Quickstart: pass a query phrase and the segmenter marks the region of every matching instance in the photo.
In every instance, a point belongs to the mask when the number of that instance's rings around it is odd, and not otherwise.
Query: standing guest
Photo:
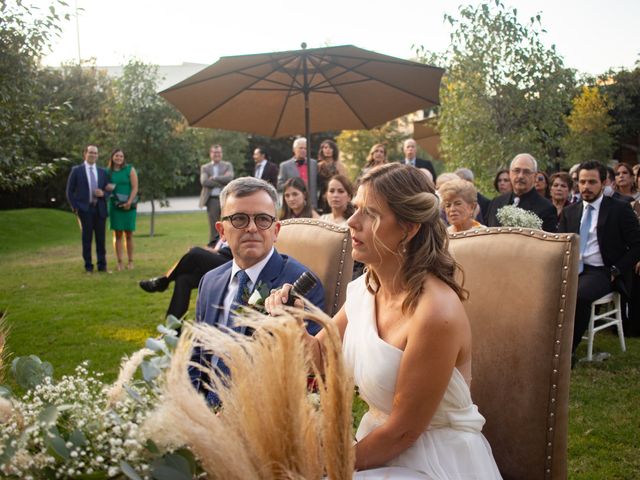
[[[253,158],[255,164],[254,177],[264,180],[276,187],[277,186],[278,170],[278,165],[271,161],[264,147],[258,147],[254,149]]]
[[[309,269],[293,258],[278,253],[274,247],[281,226],[275,216],[276,212],[277,192],[269,183],[250,177],[242,177],[231,182],[222,190],[220,198],[223,215],[216,226],[222,240],[228,243],[234,259],[208,272],[200,281],[196,307],[196,321],[219,327],[234,327],[232,312],[247,303],[254,290],[260,291],[279,287],[286,282],[292,283]],[[207,378],[195,367],[190,372],[192,384],[206,396],[210,404],[219,404],[216,393],[206,389]],[[193,356],[194,361],[225,373],[229,371],[219,358],[195,349]],[[324,289],[319,282],[305,297],[320,309],[324,308]],[[314,335],[320,328],[315,322],[309,322],[306,329]],[[249,333],[243,329],[238,329],[243,333]]]
[[[566,172],[555,172],[550,178],[551,189],[550,187],[551,200],[557,212],[558,222],[560,221],[561,215],[564,208],[570,204],[569,200],[573,186],[573,182],[571,176]]]
[[[298,177],[294,177],[287,180],[284,184],[283,204],[280,216],[280,220],[292,218],[319,218],[318,214],[311,206],[309,199],[308,191],[306,186],[302,179]]]
[[[640,260],[635,264],[632,280],[631,291],[629,297],[629,307],[626,325],[625,323],[625,319],[623,318],[624,329],[625,335],[634,336],[640,336]],[[640,170],[639,165],[634,165],[633,170],[635,173],[635,180],[636,188],[640,191]],[[637,218],[640,220],[640,200],[635,200],[631,205]]]
[[[66,196],[73,212],[79,217],[82,233],[82,253],[86,273],[92,273],[94,269],[92,258],[92,242],[94,235],[96,244],[97,268],[99,272],[107,272],[105,241],[105,229],[108,212],[106,202],[106,190],[108,183],[108,175],[105,169],[96,166],[98,155],[98,149],[96,145],[90,144],[85,147],[83,154],[84,162],[72,168],[66,185]]]
[[[480,209],[479,216],[479,220],[483,220],[484,216],[488,209],[490,203],[490,199],[481,194],[478,190],[476,202]],[[474,184],[474,175],[471,169],[465,168],[458,168],[455,172],[456,175],[462,179]]]
[[[640,191],[637,189],[631,167],[628,163],[620,162],[614,167],[615,175],[615,182],[614,189],[621,195],[629,197],[634,201],[640,199]]]
[[[438,181],[437,180],[437,175],[431,161],[418,158],[416,158],[417,152],[417,145],[414,139],[410,138],[405,140],[403,144],[403,152],[405,157],[402,163],[413,166],[419,168],[425,168],[431,172],[434,182]]]
[[[443,184],[439,190],[442,203],[447,219],[449,226],[447,229],[448,233],[455,233],[480,227],[483,225],[474,219],[477,205],[477,191],[475,187],[471,182],[461,179],[454,179]]]
[[[370,408],[361,421],[356,434],[355,469],[365,470],[383,466],[410,469],[402,478],[472,479],[499,479],[500,475],[487,442],[481,432],[485,420],[472,402],[470,388],[472,369],[472,339],[470,325],[462,303],[467,293],[456,279],[457,264],[448,251],[448,236],[439,216],[438,201],[420,170],[393,163],[373,169],[364,176],[355,199],[356,212],[347,222],[351,231],[353,259],[367,264],[367,272],[349,284],[345,304],[332,320],[341,338],[345,365]],[[322,369],[322,352],[326,334],[322,331],[315,337],[304,337],[316,366]],[[266,310],[276,315],[291,291],[289,284],[266,299]],[[394,478],[392,471],[381,471],[379,478]]]
[[[124,152],[120,149],[114,149],[110,156],[107,170],[110,184],[114,187],[111,193],[109,205],[110,228],[113,232],[113,243],[117,261],[117,271],[123,270],[123,251],[126,245],[127,258],[127,269],[133,269],[134,265],[133,260],[134,246],[133,233],[136,229],[136,208],[138,189],[138,179],[136,171],[132,165],[126,164]]]
[[[593,161],[582,163],[578,171],[579,185],[582,201],[565,208],[559,226],[559,232],[580,234],[580,257],[577,298],[573,336],[573,349],[574,353],[582,337],[588,326],[592,302],[615,289],[627,294],[630,290],[630,278],[634,267],[640,259],[640,225],[629,204],[603,195],[603,185],[607,175],[606,169],[601,163]]]
[[[339,150],[337,144],[331,140],[324,140],[320,145],[318,153],[318,191],[320,195],[318,206],[320,211],[326,213],[330,211],[330,207],[326,199],[326,195],[329,179],[336,175],[346,175],[346,168],[339,159]]]
[[[573,185],[572,192],[569,202],[572,204],[581,201],[579,190],[578,177],[578,170],[580,166],[580,162],[572,166],[569,170],[569,174],[571,177]]]
[[[500,195],[512,192],[512,187],[509,173],[509,169],[503,169],[498,171],[494,179],[493,185],[496,191]]]
[[[496,216],[499,209],[506,205],[514,205],[522,209],[535,213],[542,221],[542,229],[548,232],[555,232],[557,228],[557,211],[549,200],[539,195],[534,187],[536,171],[538,171],[536,159],[531,154],[523,153],[515,156],[510,165],[510,176],[513,192],[500,195],[492,200],[485,218],[485,224],[490,227],[500,226]]]
[[[291,178],[301,178],[307,188],[312,208],[317,208],[318,193],[317,185],[318,169],[317,161],[311,158],[307,164],[307,139],[303,137],[297,137],[293,143],[293,151],[294,155],[292,158],[281,163],[279,168],[278,183],[278,190],[282,192],[286,181]]]
[[[354,208],[351,202],[353,195],[353,187],[350,181],[344,175],[335,175],[329,180],[327,192],[327,199],[332,212],[320,216],[320,219],[335,224],[346,227],[348,218],[353,214]]]
[[[200,181],[202,187],[201,191],[199,204],[200,208],[206,207],[208,216],[209,226],[209,242],[213,242],[217,236],[215,226],[220,216],[220,203],[219,198],[221,189],[233,179],[234,173],[232,164],[222,160],[223,156],[222,146],[216,144],[210,146],[209,156],[211,161],[201,166]]]
[[[550,199],[550,183],[548,175],[544,171],[540,171],[536,173],[535,184],[535,188],[539,195],[545,198]]]

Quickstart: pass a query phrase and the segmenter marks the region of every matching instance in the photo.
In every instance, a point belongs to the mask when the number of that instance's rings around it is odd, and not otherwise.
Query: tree
[[[188,136],[185,132],[187,126],[180,114],[156,93],[158,81],[157,67],[145,64],[134,59],[124,67],[122,76],[115,81],[115,101],[107,118],[110,129],[111,146],[123,149],[128,161],[134,165],[138,174],[141,199],[150,200],[152,206],[150,236],[154,235],[155,209],[155,200],[165,201],[168,192],[185,184],[193,173],[192,165],[197,164],[197,159],[189,147]]]
[[[597,87],[584,86],[580,95],[573,99],[573,109],[566,119],[569,131],[562,143],[562,147],[569,164],[579,163],[591,159],[608,160],[613,152],[614,144],[612,123],[613,119],[610,114],[612,104],[606,95],[601,94]]]
[[[562,59],[552,45],[549,49],[543,45],[541,38],[543,31],[540,15],[531,18],[526,25],[519,22],[516,9],[508,10],[500,0],[475,6],[464,6],[459,9],[459,18],[444,15],[453,28],[450,50],[447,55],[449,67],[441,88],[441,103],[438,125],[441,136],[441,150],[449,170],[462,165],[473,169],[482,187],[488,188],[497,168],[507,163],[516,153],[529,152],[537,158],[542,169],[552,163],[557,155],[560,140],[566,130],[564,115],[569,111],[574,82],[574,72],[564,67]],[[416,52],[424,61],[427,57],[423,49]]]
[[[38,62],[53,37],[60,33],[62,19],[69,19],[69,14],[60,14],[59,9],[67,6],[63,1],[55,1],[43,15],[37,7],[26,5],[19,1],[0,0],[0,93],[0,185],[0,189],[14,190],[33,183],[54,173],[58,164],[58,160],[49,159],[42,161],[38,155],[42,136],[58,127],[58,123],[55,113],[62,107],[54,102],[38,102],[43,98],[47,98],[46,92],[38,81]]]

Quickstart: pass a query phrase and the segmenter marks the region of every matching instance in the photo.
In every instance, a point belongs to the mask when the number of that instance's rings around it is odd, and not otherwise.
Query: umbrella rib
[[[273,132],[271,136],[275,137],[279,127],[282,121],[286,107],[290,97],[291,99],[292,88],[289,88],[288,94],[286,96],[282,105],[282,107],[277,120],[274,127]],[[298,62],[294,75],[289,74],[292,81],[291,87],[296,83],[298,83],[296,79],[297,75],[300,70],[301,66],[301,62]],[[311,141],[308,138],[307,141]],[[300,88],[298,84],[298,89]],[[285,69],[286,74],[287,73]]]

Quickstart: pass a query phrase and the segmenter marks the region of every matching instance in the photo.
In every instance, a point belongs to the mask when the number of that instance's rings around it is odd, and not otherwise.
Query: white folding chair
[[[593,345],[595,333],[611,326],[617,326],[617,330],[620,342],[621,350],[625,352],[626,348],[623,330],[622,321],[621,298],[619,292],[612,292],[591,303],[591,313],[587,332],[587,336],[582,338],[588,340],[588,350],[586,360],[591,362],[593,358]],[[611,306],[612,307],[596,315],[596,310],[598,306]]]

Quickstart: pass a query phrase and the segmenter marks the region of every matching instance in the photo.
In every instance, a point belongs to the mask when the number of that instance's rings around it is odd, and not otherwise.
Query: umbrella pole
[[[309,97],[308,69],[306,49],[307,45],[303,42],[301,45],[303,51],[302,55],[303,71],[303,84],[302,88],[304,97],[305,119],[305,136],[307,143],[307,150],[306,161],[309,169],[310,167],[310,152],[311,148],[310,129]]]

